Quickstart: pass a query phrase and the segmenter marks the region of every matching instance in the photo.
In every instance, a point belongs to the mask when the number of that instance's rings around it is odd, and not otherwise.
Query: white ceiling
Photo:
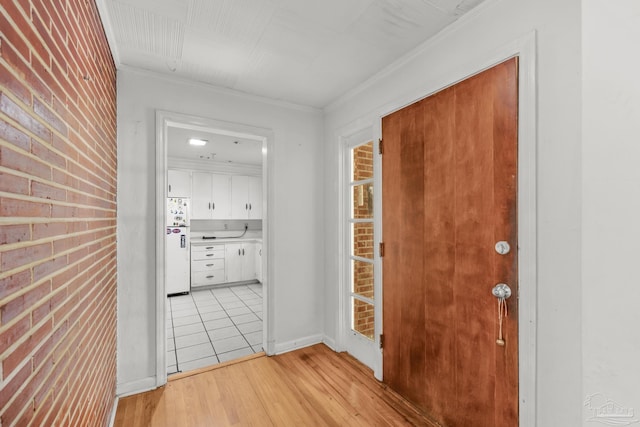
[[[233,89],[257,95],[314,107],[323,107],[436,33],[484,0],[100,0],[106,7],[107,19],[103,19],[115,45],[113,49],[117,64],[140,68]]]
[[[194,160],[202,162],[209,162],[213,165],[221,163],[251,165],[262,165],[262,141],[255,140],[222,134],[214,130],[209,131],[171,126],[167,130],[168,158]],[[203,139],[208,141],[205,146],[191,146],[188,141],[191,138]]]

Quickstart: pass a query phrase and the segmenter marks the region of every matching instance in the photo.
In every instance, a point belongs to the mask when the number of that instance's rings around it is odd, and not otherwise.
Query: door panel
[[[514,426],[518,424],[517,307],[517,260],[515,248],[508,255],[498,255],[494,248],[495,242],[504,240],[517,249],[516,221],[517,121],[517,59],[512,59],[383,118],[382,128],[385,151],[383,158],[383,235],[386,251],[383,263],[384,382],[423,408],[444,426]],[[500,282],[509,283],[515,295],[507,301],[508,316],[503,322],[504,347],[496,344],[499,327],[497,301],[490,292]]]
[[[422,127],[422,102],[411,108],[406,108],[383,120],[383,137],[385,148],[383,159],[383,239],[385,243],[385,256],[383,260],[383,326],[385,341],[383,353],[383,378],[391,387],[410,400],[417,402],[423,402],[425,369],[424,354],[426,343],[426,335],[410,329],[410,338],[407,334],[407,325],[425,325],[425,289],[423,285],[424,267],[422,256],[423,239],[415,237],[424,235],[424,170],[424,149]],[[390,239],[392,229],[394,238]],[[395,278],[392,283],[390,276]]]
[[[425,185],[428,189],[424,195],[425,214],[424,219],[425,229],[423,235],[424,254],[423,263],[426,268],[423,282],[430,285],[424,287],[425,297],[422,301],[425,311],[424,334],[427,339],[424,359],[429,362],[429,370],[434,378],[455,378],[455,365],[451,363],[456,357],[454,341],[455,336],[446,327],[457,327],[454,302],[455,288],[448,285],[455,271],[455,199],[450,195],[455,194],[455,180],[453,174],[448,173],[454,168],[454,144],[452,144],[454,127],[453,115],[449,114],[453,107],[452,89],[446,89],[443,96],[426,98],[423,102],[424,106],[420,112],[425,118],[425,128],[431,130],[424,133],[424,158],[426,167],[425,174]],[[432,408],[435,413],[447,413],[455,410],[451,396],[455,396],[455,381],[438,383],[426,382],[425,407]]]

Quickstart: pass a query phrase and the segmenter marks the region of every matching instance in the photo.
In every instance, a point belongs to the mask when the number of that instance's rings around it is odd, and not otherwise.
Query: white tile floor
[[[169,375],[219,363],[262,351],[262,284],[252,284],[196,291],[186,295],[168,297],[167,334],[168,338],[167,371]]]

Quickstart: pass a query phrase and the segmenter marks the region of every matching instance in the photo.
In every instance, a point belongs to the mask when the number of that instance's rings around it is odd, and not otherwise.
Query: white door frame
[[[340,217],[339,232],[341,249],[339,253],[340,259],[338,265],[341,285],[340,292],[338,323],[339,321],[338,349],[347,351],[367,366],[374,367],[378,361],[375,350],[379,347],[381,309],[379,296],[381,288],[380,283],[380,259],[378,251],[374,249],[373,263],[374,267],[374,340],[372,341],[352,330],[349,325],[351,317],[351,271],[349,258],[351,253],[350,237],[350,231],[348,227],[350,199],[350,193],[346,190],[350,187],[351,177],[348,170],[348,160],[351,149],[359,145],[372,141],[373,145],[374,177],[373,183],[374,187],[374,245],[379,239],[379,229],[380,199],[377,195],[381,184],[377,141],[373,140],[373,128],[369,126],[349,133],[348,135],[341,137],[339,158],[341,167],[339,178],[341,183],[339,208],[341,213]]]
[[[374,224],[377,242],[382,234],[381,214],[381,161],[377,151],[377,143],[382,133],[382,118],[401,109],[515,56],[519,57],[518,73],[519,83],[518,124],[518,194],[517,198],[518,220],[518,238],[519,316],[518,320],[519,354],[519,426],[524,427],[534,427],[536,423],[536,409],[537,292],[537,91],[536,60],[536,35],[535,31],[490,52],[481,53],[467,61],[462,67],[453,69],[425,85],[414,90],[413,94],[396,100],[377,109],[370,119],[359,118],[360,126],[353,124],[340,130],[340,188],[344,188],[348,178],[343,172],[345,142],[356,132],[365,128],[361,123],[368,121],[374,143],[374,168],[376,179],[374,179],[375,209],[380,209]],[[345,337],[349,330],[344,314],[349,283],[345,278],[345,254],[340,250],[340,281],[338,325],[339,348],[349,351]],[[376,343],[383,328],[382,307],[383,300],[381,266],[376,268]],[[360,360],[373,369],[376,378],[382,381],[382,352],[376,344],[371,354]],[[346,222],[344,200],[340,197],[340,249],[344,247],[346,236],[344,226]],[[414,94],[421,94],[418,99]]]
[[[156,261],[156,388],[167,383],[166,351],[167,344],[166,331],[166,303],[167,299],[165,277],[165,227],[166,221],[165,202],[167,195],[167,180],[168,160],[167,137],[169,126],[211,131],[217,133],[251,139],[262,142],[263,209],[262,213],[263,235],[263,255],[262,259],[263,283],[263,347],[269,356],[275,353],[273,339],[274,335],[272,317],[273,305],[272,273],[269,268],[269,256],[273,253],[274,241],[269,216],[272,211],[273,159],[274,134],[273,130],[161,110],[156,110]]]

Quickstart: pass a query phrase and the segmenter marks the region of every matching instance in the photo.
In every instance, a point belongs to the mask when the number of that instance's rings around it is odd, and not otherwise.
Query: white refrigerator
[[[166,278],[166,291],[168,295],[186,293],[190,292],[190,253],[189,216],[190,200],[187,198],[167,198],[167,205],[166,246],[165,260]]]

